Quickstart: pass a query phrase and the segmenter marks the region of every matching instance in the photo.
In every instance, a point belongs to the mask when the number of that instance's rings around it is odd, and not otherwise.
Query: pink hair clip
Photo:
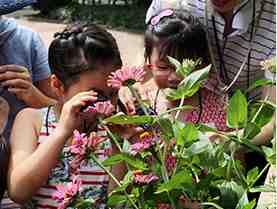
[[[161,18],[166,17],[173,15],[174,11],[171,9],[166,9],[162,11],[157,15],[155,16],[151,19],[151,25],[154,26],[158,24],[160,22]]]

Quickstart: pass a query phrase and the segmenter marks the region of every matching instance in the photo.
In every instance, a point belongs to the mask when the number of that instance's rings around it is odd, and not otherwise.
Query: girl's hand
[[[79,128],[83,119],[83,117],[81,117],[80,110],[81,108],[86,106],[88,102],[93,102],[97,101],[97,93],[93,91],[88,91],[86,92],[82,92],[74,96],[68,101],[64,104],[61,113],[58,127],[62,133],[68,137],[71,135],[74,130]]]

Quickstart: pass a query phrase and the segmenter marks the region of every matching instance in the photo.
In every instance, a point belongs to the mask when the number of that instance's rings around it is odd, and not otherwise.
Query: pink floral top
[[[202,105],[201,116],[200,113],[200,109],[193,110],[187,114],[184,115],[183,120],[187,122],[197,123],[197,122],[205,124],[211,127],[215,128],[220,131],[227,131],[229,130],[226,124],[226,106],[227,96],[225,96],[221,97],[209,90],[205,88],[202,88],[200,92],[202,99]]]
[[[227,131],[229,130],[226,124],[226,120],[227,114],[226,109],[228,97],[227,95],[219,95],[210,90],[206,88],[202,88],[200,91],[201,97],[201,116],[200,113],[200,109],[199,105],[196,109],[186,113],[182,112],[179,117],[182,121],[187,122],[197,123],[197,122],[205,124],[220,131]],[[150,100],[150,101],[152,107],[156,106],[155,109],[159,113],[166,111],[168,109],[169,103],[167,99],[165,98],[165,94],[161,91],[157,99],[156,105],[154,103],[156,95],[158,89],[153,82],[149,82],[149,83],[139,87],[137,87],[144,100]],[[190,99],[186,99],[186,105],[190,105]]]

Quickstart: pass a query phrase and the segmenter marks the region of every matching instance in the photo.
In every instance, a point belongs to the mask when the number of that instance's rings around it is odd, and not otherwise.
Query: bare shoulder
[[[13,129],[22,130],[23,132],[25,128],[35,130],[36,133],[40,128],[42,124],[42,114],[40,110],[40,109],[29,108],[25,108],[19,112],[16,117],[14,122]]]
[[[28,120],[30,122],[38,120],[40,120],[42,116],[41,113],[42,112],[38,109],[32,108],[25,108],[23,109],[18,113],[16,117],[16,121],[20,120],[20,121],[24,120]]]

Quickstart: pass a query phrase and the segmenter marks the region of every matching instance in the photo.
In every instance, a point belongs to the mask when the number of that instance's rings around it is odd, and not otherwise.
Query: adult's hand
[[[17,98],[25,102],[28,106],[32,107],[37,108],[45,106],[49,103],[49,98],[44,95],[32,82],[32,79],[30,74],[26,68],[22,66],[16,65],[3,65],[1,66],[0,67],[0,85],[5,88],[10,92],[16,95]]]

